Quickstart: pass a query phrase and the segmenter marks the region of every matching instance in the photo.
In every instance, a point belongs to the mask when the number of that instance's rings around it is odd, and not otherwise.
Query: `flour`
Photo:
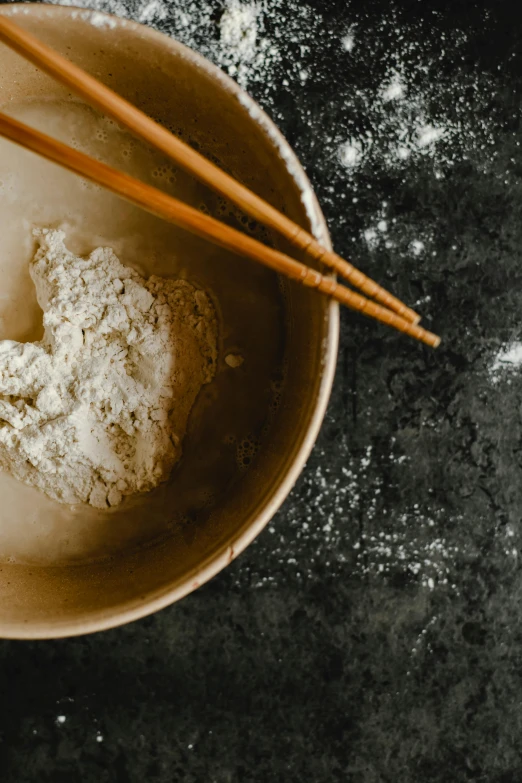
[[[444,128],[436,127],[429,124],[427,125],[423,125],[416,130],[417,135],[416,144],[419,149],[435,143],[444,136]]]
[[[355,43],[354,37],[352,33],[348,33],[343,38],[341,42],[342,46],[345,51],[350,52],[354,49]]]
[[[110,248],[96,248],[88,258],[78,258],[64,246],[64,232],[44,229],[34,231],[39,247],[30,270],[44,318],[45,337],[39,342],[22,344],[9,340],[0,341],[0,468],[64,503],[87,503],[100,508],[118,505],[126,495],[148,491],[167,479],[179,456],[190,410],[202,385],[213,379],[216,363],[217,326],[214,310],[208,296],[185,281],[156,278],[142,279],[135,271],[122,265]]]
[[[493,358],[489,368],[489,377],[494,384],[498,383],[505,374],[515,371],[520,371],[522,364],[522,342],[518,341],[514,341],[506,345],[503,345]]]
[[[252,61],[256,55],[257,41],[257,20],[259,9],[255,4],[250,5],[242,4],[236,0],[230,0],[227,5],[220,21],[220,37],[224,50],[228,50],[229,58],[244,62]]]
[[[414,256],[420,256],[422,252],[423,252],[425,248],[425,243],[420,240],[415,239],[411,242],[410,246],[411,252]]]
[[[363,160],[364,152],[364,148],[361,141],[354,141],[350,140],[340,146],[338,152],[339,159],[342,165],[348,169],[357,168]]]
[[[404,98],[406,91],[406,87],[401,77],[398,73],[394,73],[389,83],[385,85],[381,88],[381,94],[383,101],[387,102],[390,101]]]
[[[263,82],[268,69],[282,60],[280,50],[275,41],[266,36],[266,3],[242,3],[237,0],[226,0],[219,24],[219,42],[217,47],[213,48],[212,58],[245,89],[252,82]]]
[[[164,20],[167,16],[167,9],[164,4],[155,0],[151,0],[140,9],[138,20],[142,23],[146,24]]]

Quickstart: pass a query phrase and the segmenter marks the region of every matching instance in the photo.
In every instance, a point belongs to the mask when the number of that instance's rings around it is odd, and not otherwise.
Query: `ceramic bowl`
[[[15,320],[5,315],[0,339],[34,339],[41,330],[32,296],[16,293],[33,250],[29,237],[31,224],[64,224],[78,253],[105,242],[114,246],[121,258],[145,273],[184,275],[212,292],[221,319],[220,360],[216,380],[202,391],[192,415],[182,458],[169,483],[139,502],[139,525],[132,502],[114,514],[96,514],[54,502],[6,477],[0,517],[0,636],[8,638],[54,638],[97,631],[135,620],[175,602],[217,574],[254,540],[284,501],[305,464],[323,419],[334,375],[338,334],[338,307],[328,299],[292,283],[282,283],[274,273],[166,225],[50,164],[2,140],[0,151],[0,227],[9,240],[0,251],[5,297],[26,324],[13,334]],[[268,117],[236,84],[208,61],[179,43],[142,25],[95,12],[68,7],[13,4],[0,10],[180,135],[329,246],[327,228],[310,185],[292,150]],[[2,45],[0,49],[0,104],[4,110],[135,174],[284,250],[290,249],[176,167],[158,162],[138,144],[51,79]],[[224,359],[231,354],[245,359],[240,367],[232,367]]]

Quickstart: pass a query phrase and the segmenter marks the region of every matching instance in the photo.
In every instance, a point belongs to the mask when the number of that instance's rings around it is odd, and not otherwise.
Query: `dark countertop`
[[[0,783],[64,782],[303,783],[425,783],[519,783],[522,779],[522,358],[516,356],[522,336],[522,186],[521,129],[522,28],[511,0],[484,3],[448,0],[344,2],[265,0],[264,37],[277,45],[267,63],[247,62],[247,88],[268,109],[300,156],[316,188],[338,250],[423,312],[426,324],[444,337],[436,353],[344,311],[337,376],[329,409],[317,446],[293,493],[271,525],[226,571],[177,605],[130,626],[89,637],[51,642],[0,642]],[[125,0],[121,8],[172,32],[227,66],[217,44],[222,3],[173,0],[155,5]],[[407,94],[385,94],[394,69]],[[90,3],[107,10],[109,2]]]

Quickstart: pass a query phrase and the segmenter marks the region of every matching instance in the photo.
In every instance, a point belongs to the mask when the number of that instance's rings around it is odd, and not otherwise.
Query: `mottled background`
[[[522,195],[521,120],[522,30],[513,0],[366,2],[265,0],[240,7],[215,0],[81,0],[77,4],[109,10],[152,24],[200,50],[236,77],[272,115],[302,159],[326,214],[336,248],[425,314],[425,323],[443,336],[443,345],[435,353],[344,311],[337,376],[328,413],[315,450],[294,491],[266,532],[222,574],[179,604],[130,626],[86,638],[40,643],[0,642],[0,782],[5,783],[89,781],[215,783],[282,781],[289,783],[465,782],[518,783],[522,780],[522,566],[522,325]],[[229,22],[238,10],[251,26],[236,40]]]

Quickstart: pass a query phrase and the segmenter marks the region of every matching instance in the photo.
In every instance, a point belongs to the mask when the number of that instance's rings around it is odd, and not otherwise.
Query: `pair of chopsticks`
[[[135,135],[150,144],[261,223],[275,230],[317,263],[320,262],[343,277],[366,296],[358,293],[285,254],[267,246],[147,184],[140,181],[23,124],[0,112],[0,135],[104,187],[148,211],[236,253],[241,254],[309,287],[314,288],[351,308],[390,326],[434,348],[440,344],[440,338],[417,325],[420,318],[415,312],[335,253],[325,248],[310,234],[116,93],[0,13],[0,40],[131,131]]]

